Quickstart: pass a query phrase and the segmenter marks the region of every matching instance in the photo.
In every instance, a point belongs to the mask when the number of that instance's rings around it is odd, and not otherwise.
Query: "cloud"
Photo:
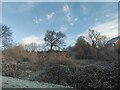
[[[63,10],[66,15],[67,19],[69,24],[71,25],[74,24],[70,21],[72,21],[72,17],[70,13],[70,9],[68,5],[66,4],[63,6]]]
[[[89,28],[83,33],[78,35],[79,36],[86,36],[84,37],[88,38],[88,31],[89,29],[93,29],[101,33],[101,35],[105,35],[109,38],[111,39],[112,38],[118,36],[118,19],[112,19],[114,20],[107,21],[103,23],[95,24],[97,25],[92,26]]]
[[[75,18],[74,21],[78,21],[78,18]]]
[[[33,36],[26,37],[22,39],[22,44],[32,44],[30,43],[43,44],[44,43],[44,39],[43,41],[42,37],[40,38],[36,36],[32,35]]]
[[[65,32],[69,29],[67,27],[63,26],[61,26],[59,31],[64,32]]]
[[[104,16],[109,17],[111,16],[108,14]]]
[[[65,41],[66,41],[67,45],[74,46],[76,42],[77,38],[75,35],[71,34],[67,34],[67,37]]]
[[[63,7],[64,12],[66,12],[66,13],[70,12],[70,9],[68,5],[66,3]]]
[[[81,5],[82,13],[85,14],[87,13],[87,7],[85,5]]]
[[[33,18],[33,22],[36,24],[37,24],[44,21],[49,20],[51,20],[55,14],[56,13],[52,12],[48,14],[47,13],[46,18],[40,18],[36,16],[37,17]]]
[[[51,13],[46,15],[48,20],[51,20],[55,14],[54,12]]]
[[[101,35],[105,35],[110,39],[114,37],[118,36],[118,29],[119,31],[118,27],[119,29],[118,24],[118,13],[116,12],[114,13],[105,14],[106,17],[110,17],[109,18],[101,22],[98,22],[98,18],[96,18],[96,24],[93,25],[87,28],[88,29],[84,31],[86,32],[79,34],[78,33],[78,37],[81,36],[85,36],[89,41],[88,32],[89,34],[89,29],[93,29],[101,33]]]
[[[74,18],[71,13],[70,10],[70,6],[69,8],[68,4],[66,4],[63,6],[63,10],[66,15],[68,23],[69,23],[69,25],[73,26],[74,24],[78,19],[79,18]]]
[[[38,24],[39,20],[38,22],[38,17],[35,17],[33,20],[34,23],[37,24]]]
[[[43,19],[36,17],[33,19],[33,21],[36,25],[37,24],[40,22],[45,21]]]
[[[81,36],[87,37],[88,36],[88,32],[86,31],[85,33],[79,34],[78,33],[77,38]]]
[[[110,38],[112,38],[116,36],[118,36],[118,20],[116,19],[114,20],[113,20],[99,24],[92,27],[92,29],[94,29],[100,32],[101,32],[101,34],[105,35]]]
[[[44,20],[40,18],[39,17],[39,22],[42,22]]]

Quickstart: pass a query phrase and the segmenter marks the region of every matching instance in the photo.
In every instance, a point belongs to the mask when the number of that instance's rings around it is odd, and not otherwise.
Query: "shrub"
[[[69,69],[68,66],[60,65],[54,65],[50,67],[44,69],[43,72],[39,74],[36,78],[36,80],[40,81],[49,82],[47,83],[61,84],[65,85],[66,84],[70,82],[68,81],[69,79],[68,75],[71,73],[70,67]],[[71,68],[72,70],[72,67]],[[75,70],[75,67],[74,68]]]
[[[77,85],[76,88],[99,88],[103,89],[108,88],[117,88],[118,86],[118,67],[116,66],[108,66],[107,68],[103,68],[91,67],[92,66],[88,67],[85,69],[85,68],[81,70],[80,68],[78,73],[76,73],[76,81],[75,81]]]
[[[110,61],[116,60],[117,62],[118,58],[118,53],[115,48],[116,47],[110,47],[104,46],[106,47],[98,48],[97,50],[97,54],[98,54],[97,58],[101,60],[105,60]]]
[[[20,75],[21,74],[21,70],[16,67],[18,66],[14,65],[11,65],[6,64],[2,65],[2,75],[5,76],[16,77]]]
[[[30,61],[28,60],[29,58],[29,53],[28,52],[24,50],[23,46],[20,45],[14,46],[8,48],[4,50],[3,51],[2,56],[3,54],[4,60],[11,61],[16,61],[17,63],[22,62],[22,60],[28,59],[26,60]]]
[[[92,52],[91,53],[92,50],[89,44],[87,44],[89,43],[85,41],[84,38],[78,38],[77,43],[76,41],[75,47],[74,45],[71,49],[70,47],[70,50],[69,50],[71,54],[75,56],[76,59],[88,59],[89,58],[90,60],[91,56]]]
[[[113,46],[115,47],[111,46],[103,46],[99,47],[101,46],[97,47],[93,47],[88,44],[84,39],[78,38],[77,42],[76,42],[75,46],[74,46],[70,48],[69,48],[68,52],[70,55],[70,56],[75,58],[76,59],[90,59],[105,60],[110,61],[114,60],[118,60],[119,50],[119,46],[117,47]]]
[[[42,71],[44,72],[40,73],[37,77],[36,75],[36,80],[45,82],[59,84],[64,85],[68,85],[75,88],[81,89],[83,90],[87,88],[87,89],[94,88],[98,88],[102,89],[109,88],[113,89],[114,88],[118,88],[118,79],[119,81],[118,76],[119,78],[118,71],[118,66],[116,65],[109,65],[105,67],[101,68],[95,66],[79,67],[81,68],[77,67],[72,67],[61,65],[54,65],[52,66],[47,68]]]

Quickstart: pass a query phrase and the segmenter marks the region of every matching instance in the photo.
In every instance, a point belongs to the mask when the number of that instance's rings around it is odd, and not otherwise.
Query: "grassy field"
[[[10,77],[3,77],[5,76],[1,77],[0,78],[2,78],[2,88],[71,88],[69,87],[65,86],[67,87],[60,85],[51,84],[45,83],[40,83],[36,81],[31,81],[18,79]]]

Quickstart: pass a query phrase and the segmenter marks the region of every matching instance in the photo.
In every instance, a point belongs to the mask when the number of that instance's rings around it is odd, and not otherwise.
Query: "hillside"
[[[67,87],[60,85],[51,84],[45,83],[41,83],[34,81],[23,80],[10,77],[3,77],[5,76],[1,77],[0,78],[2,78],[2,88],[71,88],[69,87],[65,86]]]

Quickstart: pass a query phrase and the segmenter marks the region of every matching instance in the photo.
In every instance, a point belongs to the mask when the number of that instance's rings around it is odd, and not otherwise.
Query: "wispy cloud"
[[[108,21],[94,26],[91,28],[98,31],[102,33],[101,34],[105,35],[110,38],[112,38],[116,36],[118,36],[118,20],[116,19],[114,20]]]
[[[81,36],[85,36],[88,40],[88,30],[91,29],[95,30],[101,33],[102,35],[106,35],[108,38],[112,38],[118,36],[118,19],[115,19],[108,21],[94,25],[95,26],[92,26],[85,31],[85,32],[78,35],[78,37]]]
[[[22,39],[22,44],[32,44],[30,43],[43,44],[44,42],[44,41],[42,37],[41,38],[33,35],[32,36],[26,37]]]
[[[68,29],[69,28],[65,26],[61,26],[59,30],[59,31],[64,32],[66,32]]]
[[[34,23],[37,24],[40,22],[44,21],[43,20],[42,18],[38,18],[37,15],[33,20]]]
[[[88,38],[88,35],[89,29],[93,29],[99,32],[103,35],[105,35],[109,38],[112,38],[118,36],[118,14],[115,10],[115,12],[109,12],[108,14],[109,9],[107,9],[107,14],[106,12],[102,12],[105,16],[105,20],[100,21],[98,17],[95,19],[96,21],[94,25],[88,27],[86,31],[85,29],[85,32],[78,35],[79,36],[84,36]]]
[[[110,14],[107,14],[104,16],[109,17],[110,17]]]
[[[81,4],[81,9],[83,14],[86,14],[87,12],[87,7],[83,4],[82,6]]]
[[[55,14],[54,12],[47,14],[46,16],[48,20],[51,20]]]
[[[33,18],[33,22],[36,24],[40,23],[41,22],[48,20],[51,20],[55,14],[56,13],[52,12],[50,13],[46,15],[45,14],[45,18],[41,18],[37,17],[37,16]]]
[[[63,7],[63,10],[66,15],[68,23],[69,23],[69,25],[73,26],[74,24],[78,19],[79,18],[75,18],[71,15],[70,8],[68,5],[69,4],[65,4]]]
[[[70,9],[68,5],[66,3],[63,7],[63,9],[66,13],[70,12]]]

